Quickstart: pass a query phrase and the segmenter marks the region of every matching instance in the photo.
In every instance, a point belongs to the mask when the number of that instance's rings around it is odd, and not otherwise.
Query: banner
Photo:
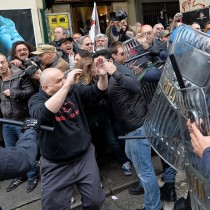
[[[96,3],[94,1],[94,6],[91,18],[91,28],[89,32],[89,35],[93,43],[94,43],[95,37],[97,34],[101,33],[100,31],[100,27],[98,15]]]

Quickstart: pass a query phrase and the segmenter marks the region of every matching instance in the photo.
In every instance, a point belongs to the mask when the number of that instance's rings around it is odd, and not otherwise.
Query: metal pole
[[[0,122],[2,123],[14,125],[21,126],[23,126],[23,122],[14,120],[10,120],[2,118],[0,118]],[[47,126],[43,125],[40,125],[40,129],[42,130],[49,131],[53,131],[54,129],[54,127]]]

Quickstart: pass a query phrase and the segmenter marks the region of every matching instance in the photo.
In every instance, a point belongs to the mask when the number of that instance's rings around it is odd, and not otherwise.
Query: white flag
[[[95,39],[95,36],[100,33],[101,33],[100,31],[100,27],[98,15],[96,4],[94,1],[94,6],[91,18],[91,28],[89,32],[89,35],[93,43],[94,43]]]

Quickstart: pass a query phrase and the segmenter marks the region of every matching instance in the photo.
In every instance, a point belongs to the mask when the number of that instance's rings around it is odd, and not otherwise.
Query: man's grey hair
[[[87,35],[83,36],[78,39],[78,46],[80,49],[81,45],[83,45],[84,39],[88,37],[89,38],[91,37]]]
[[[100,33],[102,34],[97,34],[95,37],[95,41],[96,41],[100,38],[104,38],[107,43],[108,43],[108,37],[104,34]]]
[[[58,28],[61,28],[63,33],[64,34],[68,35],[69,34],[67,29],[61,26],[56,27]]]
[[[154,25],[153,29],[155,29],[159,26],[157,25],[161,25],[164,29],[164,25],[163,27],[162,23],[158,23]]]

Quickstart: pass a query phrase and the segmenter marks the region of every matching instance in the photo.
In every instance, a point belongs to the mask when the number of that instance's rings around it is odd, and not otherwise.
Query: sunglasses
[[[87,46],[92,45],[94,44],[92,43],[86,43],[85,45]]]

